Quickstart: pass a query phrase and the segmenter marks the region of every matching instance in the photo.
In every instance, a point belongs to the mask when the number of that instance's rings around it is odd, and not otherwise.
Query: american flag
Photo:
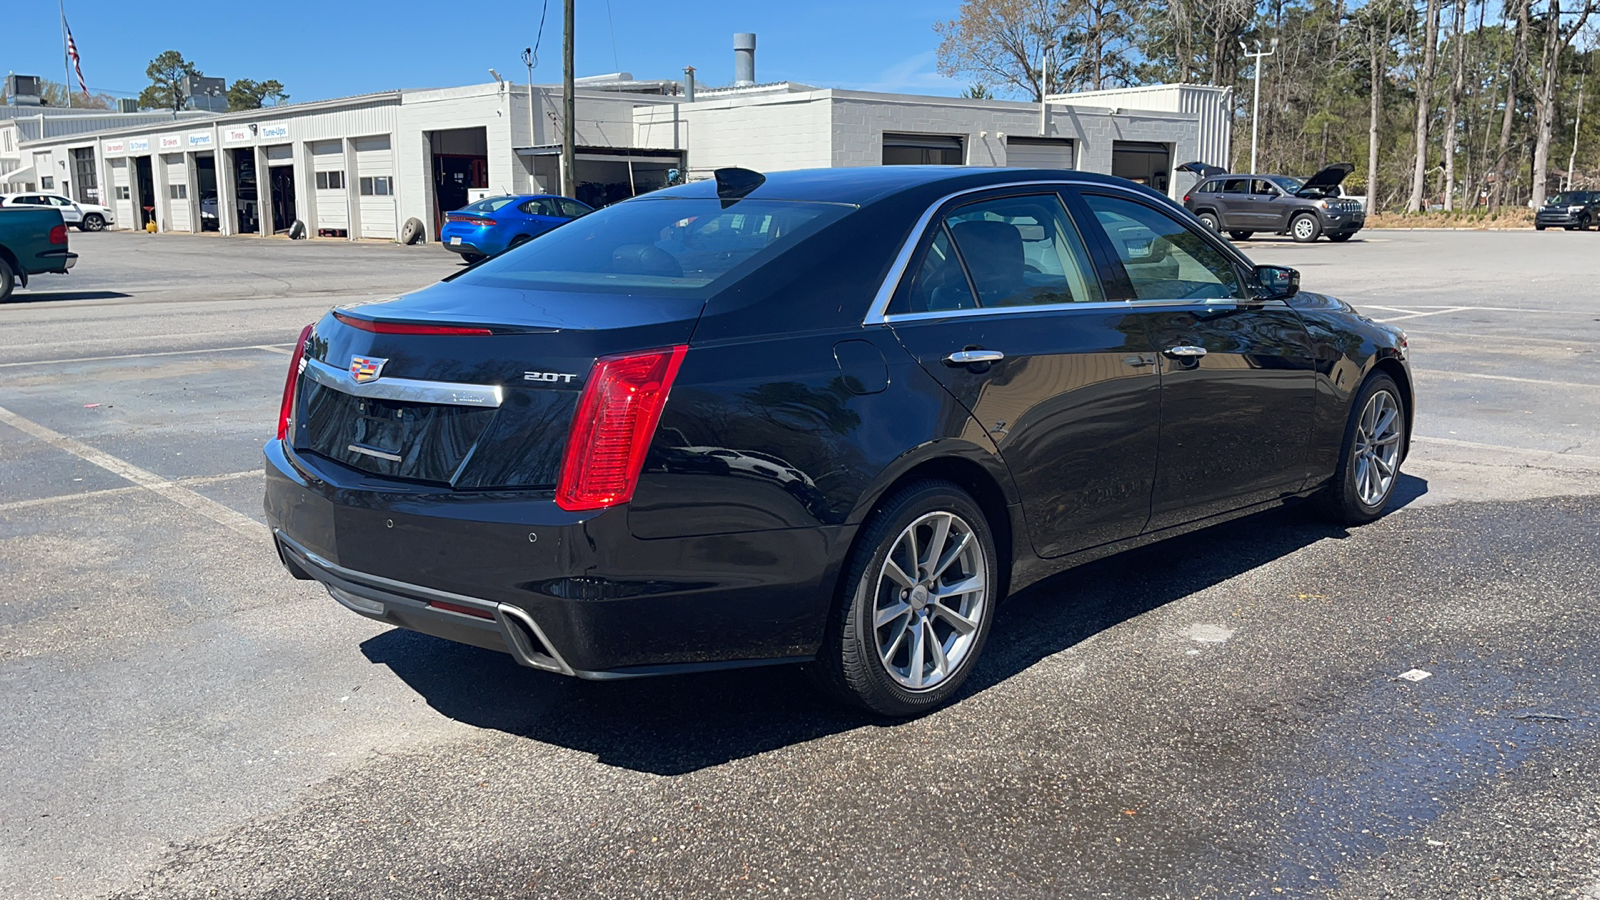
[[[66,30],[67,48],[67,53],[74,67],[82,91],[87,97],[88,93],[81,67],[81,60],[73,37],[69,27],[63,18],[63,24]]]

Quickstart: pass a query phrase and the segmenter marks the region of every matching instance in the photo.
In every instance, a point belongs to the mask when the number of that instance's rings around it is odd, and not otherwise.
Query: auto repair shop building
[[[559,192],[560,89],[498,82],[456,88],[393,91],[23,142],[22,161],[41,172],[87,166],[106,187],[118,226],[182,232],[217,230],[224,234],[286,233],[297,220],[311,237],[398,239],[411,219],[420,240],[434,240],[445,213],[486,194]],[[825,89],[795,83],[747,84],[693,93],[675,81],[637,81],[625,74],[578,80],[576,95],[576,198],[596,206],[664,186],[672,176],[701,179],[718,167],[735,165],[760,170],[909,163],[1067,168],[1122,175],[1176,196],[1189,176],[1174,176],[1174,165],[1193,160],[1225,164],[1230,157],[1227,90],[1186,85],[1050,97],[1044,104]]]

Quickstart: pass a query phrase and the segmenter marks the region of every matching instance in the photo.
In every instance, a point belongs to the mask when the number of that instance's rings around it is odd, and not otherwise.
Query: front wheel
[[[80,225],[80,230],[97,232],[105,229],[106,225],[104,217],[98,214],[86,214]]]
[[[1337,469],[1322,498],[1324,507],[1332,519],[1344,526],[1364,524],[1379,517],[1393,493],[1406,444],[1407,418],[1399,387],[1389,375],[1380,372],[1368,377],[1352,404]]]
[[[1255,232],[1246,230],[1244,231],[1235,230],[1229,232],[1230,238],[1235,241],[1244,241],[1249,240]]]
[[[1329,235],[1329,239],[1331,242],[1340,243],[1348,241],[1353,237],[1353,233],[1349,232],[1344,233]]]
[[[823,685],[847,701],[885,716],[904,717],[929,712],[950,698],[970,674],[989,633],[1002,579],[990,527],[981,509],[967,493],[951,482],[932,480],[912,483],[893,494],[878,509],[862,532],[841,586],[841,594],[814,669]]]
[[[1303,214],[1296,217],[1290,224],[1290,234],[1295,242],[1304,243],[1311,243],[1316,241],[1322,230],[1320,222],[1315,215]]]
[[[1546,225],[1541,224],[1537,224],[1533,227],[1535,227],[1536,231],[1542,231],[1546,230]]]

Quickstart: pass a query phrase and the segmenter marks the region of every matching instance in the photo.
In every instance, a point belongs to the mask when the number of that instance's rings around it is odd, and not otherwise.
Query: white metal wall
[[[394,155],[389,135],[374,137],[354,139],[358,171],[353,177],[357,178],[388,177],[391,193],[387,196],[360,194],[360,216],[362,237],[396,239],[396,226],[395,197],[392,193],[395,187]]]
[[[129,173],[129,160],[125,158],[110,159],[113,189],[112,191],[114,215],[118,228],[130,229],[135,227],[138,221],[134,214],[134,202],[132,198],[131,183]],[[129,196],[125,199],[118,196],[117,188],[127,188]]]
[[[342,141],[335,140],[310,143],[313,170],[311,188],[315,198],[315,221],[318,229],[349,229],[349,218],[347,192],[343,186],[325,188],[321,187],[316,173],[331,172],[344,173],[345,164]]]
[[[162,154],[160,158],[161,165],[165,168],[166,183],[169,189],[167,196],[159,199],[157,204],[164,204],[168,212],[166,230],[187,232],[194,230],[191,220],[187,171],[184,154]],[[171,192],[172,187],[182,185],[183,197],[172,197]]]

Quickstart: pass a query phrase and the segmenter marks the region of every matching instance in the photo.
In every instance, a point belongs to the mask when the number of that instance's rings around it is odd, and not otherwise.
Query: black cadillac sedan
[[[877,167],[759,174],[741,169],[613,205],[412,295],[335,309],[304,331],[288,375],[277,438],[266,445],[266,510],[283,564],[294,577],[321,581],[340,604],[379,621],[511,654],[520,664],[595,680],[778,663],[805,663],[839,696],[886,715],[916,715],[951,697],[975,666],[1005,595],[1093,557],[1299,498],[1313,498],[1346,525],[1376,519],[1391,497],[1408,444],[1413,408],[1405,336],[1328,297],[1300,292],[1295,270],[1255,265],[1162,195],[1118,179],[1073,172],[924,167]]]

